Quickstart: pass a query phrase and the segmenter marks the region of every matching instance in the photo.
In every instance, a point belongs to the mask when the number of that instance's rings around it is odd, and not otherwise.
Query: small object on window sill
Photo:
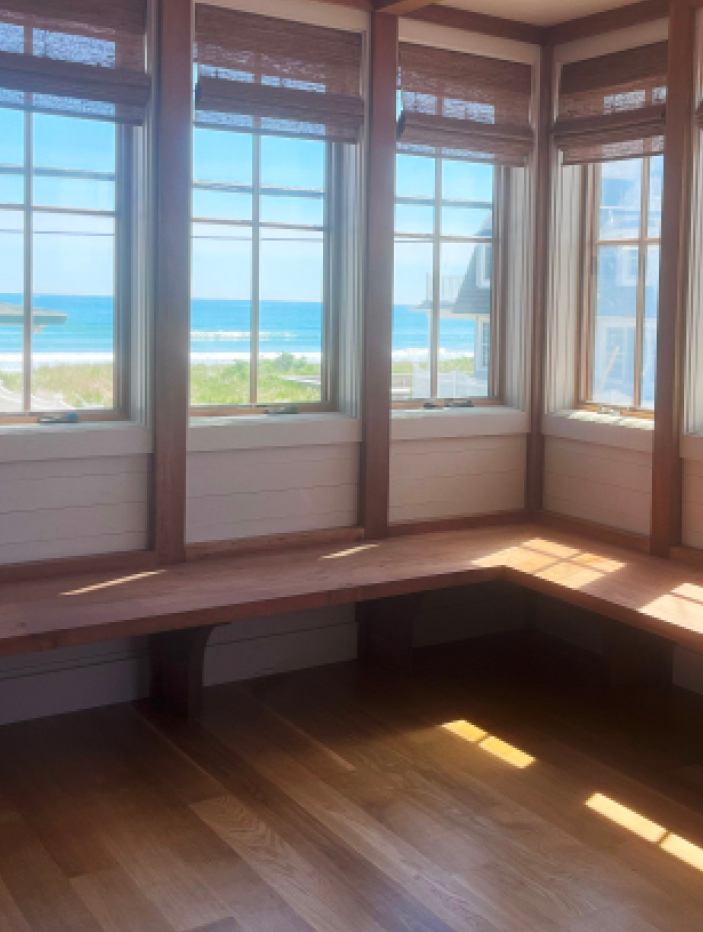
[[[266,415],[295,415],[299,413],[298,407],[294,405],[283,405],[281,406],[271,407],[266,409]]]
[[[444,403],[428,401],[423,403],[423,408],[429,410],[441,410],[445,407]]]
[[[59,424],[78,423],[79,421],[78,412],[72,411],[64,414],[52,415],[45,415],[38,418],[38,424]]]
[[[622,410],[616,407],[604,405],[600,405],[596,412],[600,415],[618,416],[622,416]]]
[[[472,400],[468,399],[452,399],[447,402],[447,407],[452,408],[473,408],[474,404]]]

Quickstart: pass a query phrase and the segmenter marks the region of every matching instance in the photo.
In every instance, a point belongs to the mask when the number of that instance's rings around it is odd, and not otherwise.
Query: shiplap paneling
[[[683,526],[682,531],[683,545],[703,549],[703,460],[684,459],[683,464]]]
[[[234,449],[193,453],[188,454],[186,536],[189,543],[234,539],[355,525],[357,518],[358,446],[354,443],[256,449]]]
[[[545,443],[544,505],[546,510],[645,535],[649,533],[651,502],[651,455],[644,452],[547,436]]]
[[[142,549],[147,546],[147,455],[134,455],[73,459],[39,460],[0,463],[0,564]]]
[[[390,521],[394,522],[463,516],[521,509],[524,504],[525,436],[499,436],[403,441],[394,442],[391,449],[390,482]]]

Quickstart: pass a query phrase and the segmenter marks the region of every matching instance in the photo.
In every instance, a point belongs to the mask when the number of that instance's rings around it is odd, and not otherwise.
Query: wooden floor
[[[703,929],[703,846],[703,788],[697,786],[703,753],[680,716],[696,714],[694,704],[661,692],[625,702],[603,693],[595,664],[563,650],[509,637],[421,652],[413,680],[396,679],[346,664],[209,690],[207,713],[200,725],[154,716],[145,709],[121,706],[0,728],[0,932],[186,932],[552,932],[696,932]]]

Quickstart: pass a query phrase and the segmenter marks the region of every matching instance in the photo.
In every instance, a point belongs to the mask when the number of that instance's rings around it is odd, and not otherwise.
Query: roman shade
[[[563,65],[561,75],[558,102],[558,116],[553,129],[556,145],[562,150],[564,164],[577,164],[631,158],[657,154],[664,151],[665,108],[668,61],[668,43],[664,41]]]
[[[523,165],[533,147],[533,133],[530,121],[530,108],[532,93],[532,68],[526,64],[449,51],[401,42],[399,50],[399,83],[402,105],[398,126],[399,149],[406,151],[432,150],[446,156],[486,161],[516,166]]]
[[[340,142],[356,142],[364,122],[364,105],[361,93],[362,38],[360,34],[205,5],[196,5],[196,60],[197,64],[196,125],[224,126],[240,131],[322,138]]]
[[[150,80],[145,70],[146,0],[0,0],[0,106],[104,119],[128,123],[143,123],[150,92]]]

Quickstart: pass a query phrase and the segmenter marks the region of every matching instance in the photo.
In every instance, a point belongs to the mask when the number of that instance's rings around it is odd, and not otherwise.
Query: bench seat
[[[679,564],[568,534],[554,532],[542,526],[525,524],[426,534],[385,540],[312,547],[209,559],[133,573],[95,573],[4,585],[0,594],[0,656],[142,635],[161,635],[161,647],[170,645],[166,632],[181,632],[175,657],[190,658],[192,632],[202,629],[197,641],[203,648],[211,627],[241,619],[342,604],[374,603],[382,614],[394,599],[397,605],[429,591],[500,579],[547,595],[673,643],[703,650],[703,573]]]

